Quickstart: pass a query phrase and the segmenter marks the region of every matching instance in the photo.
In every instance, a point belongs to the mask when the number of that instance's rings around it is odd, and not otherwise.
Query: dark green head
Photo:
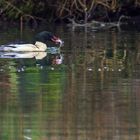
[[[47,41],[51,41],[55,43],[56,44],[60,44],[61,45],[63,43],[61,39],[50,32],[46,31],[43,31],[39,33],[35,36],[35,41],[39,41],[45,43],[47,43]]]

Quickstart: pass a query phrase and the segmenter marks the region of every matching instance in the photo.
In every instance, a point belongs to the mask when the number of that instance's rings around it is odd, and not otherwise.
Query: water
[[[0,53],[0,106],[0,139],[5,140],[87,140],[138,140],[140,133],[140,106],[139,102],[140,96],[139,88],[140,82],[140,48],[139,44],[140,38],[140,33],[136,31],[89,31],[86,33],[81,29],[77,29],[73,32],[70,27],[66,27],[65,26],[52,28],[50,29],[62,37],[65,43],[61,50],[57,52],[51,50],[40,58],[35,56],[42,56],[42,54],[32,54],[33,57],[29,58],[16,58],[22,55],[19,54],[5,54],[4,57]],[[25,29],[21,35],[18,29],[10,28],[0,32],[0,44],[6,44],[6,43],[21,39],[27,41],[31,41],[35,33],[41,30],[41,29],[35,31],[28,28]],[[48,44],[51,46],[56,47],[54,44]],[[30,56],[24,53],[24,57]]]

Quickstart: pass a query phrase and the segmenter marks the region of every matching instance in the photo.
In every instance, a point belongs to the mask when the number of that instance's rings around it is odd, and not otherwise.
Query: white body
[[[6,45],[2,45],[0,49],[2,51],[7,51],[22,52],[33,52],[46,51],[47,47],[46,44],[38,41],[34,44],[14,44]]]
[[[15,57],[15,59],[20,58],[29,58],[42,59],[47,56],[47,52],[0,52],[0,58],[10,58],[14,59]]]

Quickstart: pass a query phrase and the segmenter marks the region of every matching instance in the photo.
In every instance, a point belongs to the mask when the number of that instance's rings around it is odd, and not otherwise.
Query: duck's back
[[[49,41],[52,35],[53,34],[47,31],[43,31],[39,33],[35,36],[35,41],[44,42],[42,43],[47,43],[47,41]]]

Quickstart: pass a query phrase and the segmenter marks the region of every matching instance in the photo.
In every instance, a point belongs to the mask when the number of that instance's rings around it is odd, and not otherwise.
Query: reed
[[[33,19],[34,16],[34,19],[44,18],[53,19],[57,18],[60,19],[64,19],[72,16],[77,19],[83,19],[86,23],[91,14],[95,14],[98,16],[103,16],[103,15],[107,16],[107,13],[110,12],[116,12],[120,10],[123,6],[128,5],[140,6],[140,1],[138,0],[129,0],[125,1],[117,0],[52,0],[48,1],[44,0],[40,1],[36,0],[27,0],[29,1],[22,0],[18,1],[20,0],[1,0],[0,3],[0,14],[5,18],[8,20],[13,20],[18,19],[18,20],[22,17],[20,16],[29,15],[25,17],[27,17]]]

